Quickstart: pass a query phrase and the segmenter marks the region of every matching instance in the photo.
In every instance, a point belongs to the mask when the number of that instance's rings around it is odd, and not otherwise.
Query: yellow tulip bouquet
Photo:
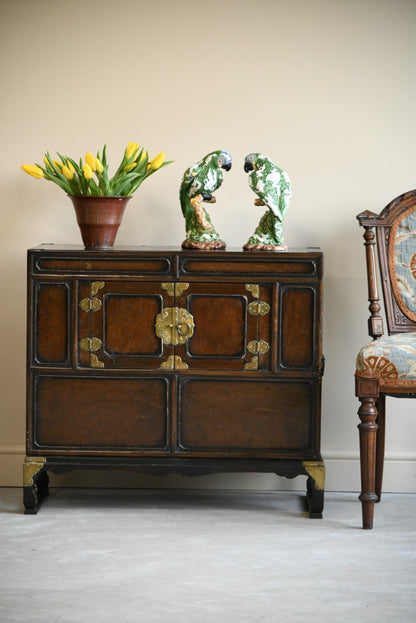
[[[150,161],[148,152],[137,143],[129,142],[126,148],[121,162],[115,174],[109,179],[106,149],[106,145],[104,145],[101,155],[98,151],[96,158],[88,151],[83,162],[82,157],[78,164],[71,158],[58,154],[60,161],[51,158],[49,151],[45,154],[43,167],[38,164],[32,165],[23,164],[22,168],[25,172],[38,179],[44,178],[57,184],[69,195],[77,196],[113,196],[124,197],[131,196],[145,180],[157,170],[174,161],[165,161],[165,153],[161,152]]]

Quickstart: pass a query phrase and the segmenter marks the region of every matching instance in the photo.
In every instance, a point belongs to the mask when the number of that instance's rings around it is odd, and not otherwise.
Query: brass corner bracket
[[[168,295],[173,297],[176,296],[181,296],[182,293],[188,289],[190,284],[186,282],[162,282],[161,287],[167,291]]]
[[[257,284],[245,284],[245,286],[246,290],[250,292],[253,296],[254,298],[258,299],[260,294],[259,285]]]
[[[185,362],[183,362],[180,356],[170,355],[165,362],[160,363],[160,369],[165,370],[183,370],[188,369],[189,365]]]
[[[46,457],[32,457],[26,456],[24,460],[23,469],[23,486],[34,486],[34,477],[44,468],[46,461]]]
[[[315,489],[323,491],[325,486],[325,467],[323,461],[303,461],[302,464],[308,476],[310,476],[315,482]]]
[[[250,362],[245,363],[244,368],[244,370],[250,371],[251,370],[258,370],[258,356],[253,356]]]

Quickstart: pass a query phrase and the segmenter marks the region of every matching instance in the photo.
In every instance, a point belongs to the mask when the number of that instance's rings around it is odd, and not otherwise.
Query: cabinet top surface
[[[112,255],[151,255],[155,254],[164,255],[168,255],[175,254],[199,257],[217,257],[233,255],[238,255],[246,259],[264,257],[271,258],[285,258],[293,256],[305,255],[312,256],[322,255],[321,249],[317,247],[290,248],[286,251],[275,252],[271,251],[245,251],[241,248],[236,247],[232,247],[220,250],[185,250],[179,247],[171,246],[116,246],[112,248],[96,250],[92,249],[87,250],[81,245],[63,245],[51,243],[47,243],[29,249],[29,253],[76,254],[98,256],[105,254]]]

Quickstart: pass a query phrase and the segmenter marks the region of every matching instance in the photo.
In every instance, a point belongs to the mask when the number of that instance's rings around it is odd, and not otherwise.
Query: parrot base
[[[226,249],[226,243],[221,240],[216,240],[200,242],[195,241],[187,239],[183,241],[182,246],[183,249],[210,250],[221,249]]]
[[[283,243],[278,245],[266,244],[250,244],[248,243],[243,246],[244,251],[245,250],[249,250],[247,251],[253,250],[258,251],[256,250],[269,251],[278,251],[283,252],[288,250],[287,244]]]

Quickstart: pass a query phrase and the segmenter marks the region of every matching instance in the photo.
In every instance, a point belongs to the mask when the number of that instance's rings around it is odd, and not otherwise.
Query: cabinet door
[[[270,370],[271,321],[272,315],[272,284],[219,283],[151,282],[125,281],[79,281],[78,286],[78,363],[80,367],[131,369],[253,370]]]
[[[190,370],[221,370],[268,369],[270,365],[271,290],[271,285],[253,285],[241,283],[208,283],[191,283],[176,296],[176,307],[186,312],[192,320],[192,331],[183,342],[176,346],[175,352],[187,365]]]
[[[313,284],[294,284],[288,283],[280,288],[279,297],[279,308],[277,332],[279,336],[278,363],[278,369],[297,371],[306,371],[313,372],[321,363],[322,356],[321,349],[321,342],[320,317],[321,313],[320,288]]]
[[[62,373],[53,375],[43,371],[33,376],[31,395],[34,407],[33,414],[29,418],[30,435],[29,440],[30,449],[52,454],[61,452],[95,454],[111,453],[148,454],[169,453],[170,417],[169,413],[170,395],[170,384],[166,375],[146,372],[125,376],[107,373],[69,374]]]
[[[215,374],[208,375],[182,375],[178,383],[177,453],[211,455],[271,455],[289,458],[312,455],[319,446],[317,415],[319,407],[319,386],[315,379],[306,377],[300,378],[280,377],[276,375],[239,375],[219,376]]]
[[[162,288],[160,283],[131,281],[87,281],[78,283],[78,365],[83,366],[101,368],[132,369],[158,369],[163,361],[174,353],[174,346],[166,344],[156,334],[155,327],[156,319],[170,303],[166,290]]]
[[[70,315],[71,303],[71,283],[51,280],[30,283],[30,299],[33,311],[30,320],[28,350],[30,365],[38,367],[51,367],[66,368],[71,366],[71,349],[70,345],[71,329]]]

